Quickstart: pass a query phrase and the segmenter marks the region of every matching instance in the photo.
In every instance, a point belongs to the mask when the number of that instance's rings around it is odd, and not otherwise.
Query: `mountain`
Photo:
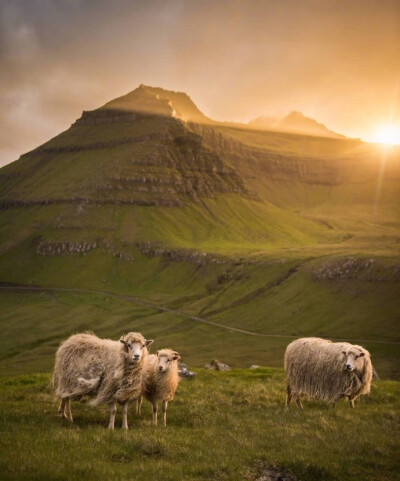
[[[93,111],[86,112],[67,130],[0,171],[0,206],[5,209],[44,207],[43,212],[54,211],[54,216],[45,227],[25,226],[26,236],[41,236],[51,242],[61,240],[68,243],[80,233],[83,242],[93,242],[104,234],[100,227],[107,229],[114,242],[156,242],[214,249],[222,242],[234,246],[269,245],[281,242],[295,243],[314,240],[326,234],[319,225],[287,211],[282,211],[266,199],[262,199],[233,165],[224,146],[236,141],[220,133],[215,145],[209,142],[206,131],[201,130],[206,119],[186,94],[141,86],[135,90]],[[109,218],[109,213],[118,209],[118,222]],[[167,209],[174,209],[173,221],[165,219],[171,214]],[[185,225],[186,232],[178,237],[174,230],[182,231]],[[93,229],[92,222],[95,217],[101,218]],[[204,128],[212,129],[212,121]],[[290,224],[290,229],[285,228],[286,223]]]
[[[282,118],[262,116],[251,121],[247,124],[252,128],[266,130],[270,130],[316,136],[321,137],[340,138],[344,138],[346,137],[330,130],[324,125],[311,118],[307,117],[300,112],[292,111],[286,116]]]
[[[84,112],[69,129],[0,170],[0,207],[19,214],[40,207],[46,222],[30,220],[16,236],[0,245],[0,252],[7,252],[10,245],[17,245],[21,238],[42,237],[49,242],[61,240],[67,242],[80,236],[83,242],[92,242],[106,234],[114,242],[150,242],[220,251],[223,245],[239,250],[271,246],[277,247],[332,242],[341,237],[341,228],[334,232],[326,227],[326,219],[322,219],[335,206],[348,217],[350,206],[368,213],[376,196],[376,184],[381,168],[381,157],[375,147],[356,140],[304,136],[250,129],[207,119],[186,94],[141,85],[129,94],[118,98],[93,111]],[[397,201],[397,190],[400,173],[397,149],[386,154],[379,203],[388,207],[385,215],[389,215]],[[316,205],[320,219],[315,220]],[[23,216],[16,215],[14,225]],[[96,229],[92,224],[97,217]]]
[[[143,85],[140,85],[138,88],[128,94],[113,100],[104,105],[100,110],[118,110],[142,112],[150,114],[160,115],[178,118],[184,121],[188,120],[198,123],[213,123],[213,121],[207,117],[200,111],[187,94],[180,92],[175,92]]]
[[[190,362],[201,364],[211,357],[221,358],[235,365],[267,364],[280,366],[288,336],[314,335],[352,339],[379,339],[383,344],[368,344],[380,375],[400,377],[400,361],[397,346],[389,343],[400,340],[398,324],[400,267],[398,252],[400,224],[400,149],[394,147],[387,150],[352,139],[322,137],[256,129],[207,119],[186,94],[141,85],[134,91],[82,115],[67,130],[0,170],[0,322],[6,335],[1,343],[0,371],[33,369],[50,370],[57,343],[73,332],[91,329],[109,338],[134,329],[177,349]],[[42,286],[61,289],[57,291],[28,291]],[[16,284],[29,290],[25,291],[11,291]]]

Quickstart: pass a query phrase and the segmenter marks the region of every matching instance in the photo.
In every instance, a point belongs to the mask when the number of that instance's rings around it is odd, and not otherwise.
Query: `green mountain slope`
[[[48,369],[58,340],[77,330],[92,329],[102,335],[117,336],[121,330],[135,327],[181,350],[190,362],[199,363],[210,357],[221,357],[238,366],[248,363],[281,365],[282,354],[290,336],[315,335],[368,341],[367,346],[376,357],[375,364],[384,376],[400,377],[399,346],[400,335],[398,327],[399,303],[400,161],[398,148],[386,152],[356,140],[322,138],[248,129],[207,119],[186,94],[142,86],[94,111],[86,112],[67,130],[0,171],[0,282],[7,284],[83,289],[135,296],[154,305],[177,309],[184,317],[156,312],[129,315],[131,307],[114,304],[112,309],[94,309],[90,293],[82,302],[72,291],[53,303],[0,289],[0,298],[4,314],[0,321],[12,341],[1,348],[0,371],[23,367],[24,354],[29,351],[32,365]],[[196,325],[186,316],[196,316],[226,327]],[[228,331],[230,327],[254,332],[260,336]]]

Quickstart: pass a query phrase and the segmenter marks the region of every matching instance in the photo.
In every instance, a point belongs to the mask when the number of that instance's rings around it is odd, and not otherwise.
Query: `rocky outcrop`
[[[114,123],[128,122],[132,122],[136,120],[146,114],[141,114],[137,112],[132,112],[124,110],[114,109],[100,109],[93,111],[83,111],[81,117],[75,121],[75,125],[94,125]]]
[[[97,243],[92,241],[92,243],[83,241],[81,242],[64,241],[52,242],[47,242],[41,239],[36,241],[35,250],[36,254],[44,256],[65,255],[84,254],[93,249],[97,248]]]
[[[36,254],[41,256],[72,255],[84,255],[94,249],[98,249],[105,254],[110,254],[125,262],[134,262],[134,252],[138,250],[149,258],[156,257],[160,257],[172,262],[185,262],[195,264],[199,266],[209,264],[224,264],[230,262],[228,258],[213,255],[203,252],[186,249],[170,249],[154,245],[149,242],[114,242],[110,240],[99,239],[95,241],[78,241],[64,240],[50,241],[40,237],[33,240],[34,249]]]
[[[102,253],[110,254],[125,262],[133,262],[134,258],[132,254],[125,249],[117,246],[113,243],[109,241],[95,241],[91,242],[87,241],[71,241],[67,240],[51,241],[47,241],[42,238],[38,238],[33,241],[36,254],[43,256],[55,256],[59,255],[63,256],[68,255],[85,255],[90,251],[97,248],[101,249]]]
[[[32,152],[32,154],[46,154],[65,153],[76,152],[109,148],[121,146],[125,144],[137,143],[154,140],[163,141],[171,138],[169,134],[156,133],[154,134],[149,134],[138,136],[129,137],[106,141],[102,141],[78,145],[71,144],[64,146],[45,147],[40,147]]]
[[[223,264],[231,262],[229,259],[221,256],[212,255],[207,253],[186,249],[178,249],[164,248],[148,242],[134,244],[139,248],[140,252],[148,257],[162,257],[173,262],[187,262],[199,265],[212,264]]]
[[[218,359],[213,359],[215,360],[211,360],[208,364],[207,362],[204,367],[205,369],[221,371],[227,371],[231,370],[230,366],[217,360]]]
[[[178,374],[180,379],[193,379],[196,375],[197,374],[193,371],[189,370],[186,364],[181,362],[178,362]]]
[[[106,205],[125,205],[148,206],[175,207],[183,207],[183,202],[178,199],[166,198],[143,199],[131,198],[105,198],[101,199],[85,198],[46,199],[30,200],[4,199],[0,199],[0,209],[8,209],[18,207],[26,207],[52,205],[59,205],[63,204],[68,205],[76,205],[80,206],[85,205],[93,205],[97,206]]]
[[[262,472],[260,476],[257,477],[255,481],[298,481],[300,480],[287,469],[280,467],[265,467]]]
[[[397,263],[388,265],[381,262],[373,258],[366,259],[351,257],[345,257],[324,262],[323,264],[310,269],[315,280],[355,279],[367,282],[400,282],[400,264]]]

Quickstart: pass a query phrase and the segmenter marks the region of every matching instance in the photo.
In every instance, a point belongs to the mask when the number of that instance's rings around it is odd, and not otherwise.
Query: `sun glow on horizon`
[[[372,142],[377,143],[388,145],[400,145],[400,126],[386,125],[388,126],[382,126],[376,130],[372,138]]]

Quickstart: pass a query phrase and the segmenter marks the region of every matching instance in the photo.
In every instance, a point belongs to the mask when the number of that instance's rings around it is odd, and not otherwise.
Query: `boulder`
[[[211,361],[203,366],[207,369],[222,371],[227,371],[231,369],[230,366],[217,360],[218,359],[215,359]]]

